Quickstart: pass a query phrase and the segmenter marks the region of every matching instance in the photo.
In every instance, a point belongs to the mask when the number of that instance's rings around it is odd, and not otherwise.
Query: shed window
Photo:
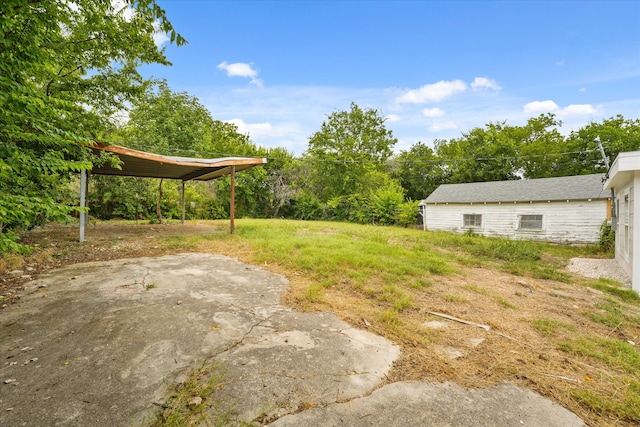
[[[481,227],[482,215],[476,214],[464,214],[463,217],[463,223],[464,227]]]
[[[521,215],[520,220],[519,229],[524,230],[542,230],[542,221],[543,215]]]

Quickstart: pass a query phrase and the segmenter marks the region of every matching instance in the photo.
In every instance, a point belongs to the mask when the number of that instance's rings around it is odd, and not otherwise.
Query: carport
[[[262,158],[230,157],[210,159],[172,156],[162,155],[140,151],[116,145],[108,145],[96,142],[92,148],[94,154],[109,153],[118,156],[121,161],[120,168],[114,167],[107,163],[92,168],[90,173],[98,175],[111,175],[156,178],[178,179],[182,181],[181,201],[182,205],[182,221],[184,225],[185,215],[185,182],[189,180],[206,181],[231,175],[230,216],[230,230],[233,234],[235,227],[235,173],[244,170],[266,163],[266,159]],[[81,174],[80,191],[80,208],[86,207],[87,177],[87,171],[83,170]],[[84,242],[84,232],[87,215],[80,214],[80,231],[79,240]]]

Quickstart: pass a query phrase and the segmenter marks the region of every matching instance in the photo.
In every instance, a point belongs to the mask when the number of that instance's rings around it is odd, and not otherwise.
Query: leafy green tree
[[[209,112],[196,98],[184,92],[173,92],[165,80],[154,87],[150,87],[132,109],[129,120],[119,134],[124,140],[123,145],[160,154],[182,156],[193,156],[197,149],[211,146],[214,123]],[[163,200],[163,178],[158,180],[158,194],[156,208],[158,222],[163,223],[162,208],[163,204],[170,203],[171,199]]]
[[[561,167],[563,161],[566,157],[569,149],[558,129],[563,124],[552,114],[543,114],[536,118],[529,119],[526,125],[515,129],[519,143],[519,160],[517,165],[522,172],[523,177],[528,179],[561,176],[566,176],[566,172]]]
[[[594,173],[603,173],[607,172],[605,163],[598,149],[596,138],[600,139],[609,163],[612,164],[615,158],[620,152],[640,150],[640,119],[626,119],[621,115],[604,120],[600,123],[591,123],[573,132],[566,139],[566,150],[577,153],[564,159],[559,166],[567,175],[578,175]]]
[[[414,200],[420,200],[427,197],[440,185],[446,182],[447,177],[446,172],[433,149],[419,141],[407,151],[402,151],[399,155],[389,162],[391,170],[391,176],[397,179],[405,190],[408,198]]]
[[[504,123],[488,123],[485,128],[474,128],[460,138],[437,142],[435,146],[437,155],[447,163],[448,181],[454,183],[493,181],[519,179],[518,172],[517,158],[519,147],[518,129],[508,126]]]
[[[360,192],[367,187],[367,180],[371,173],[384,170],[386,160],[393,154],[392,150],[397,141],[390,130],[384,126],[384,119],[376,109],[362,109],[352,102],[350,111],[341,111],[332,113],[317,132],[310,137],[307,149],[303,157],[312,164],[309,187],[324,202],[335,197],[346,196]]]
[[[170,34],[172,41],[179,45],[185,42],[174,30],[161,8],[152,0],[128,0],[125,4],[133,7],[134,14],[127,8],[116,9],[112,0],[76,0],[72,1],[50,0],[3,0],[0,5],[0,195],[0,252],[20,249],[16,242],[20,230],[53,220],[66,218],[73,208],[61,202],[60,187],[75,171],[91,168],[90,152],[87,148],[95,139],[104,137],[113,127],[110,118],[145,91],[147,83],[135,69],[142,63],[170,64],[154,42],[154,34],[159,30]]]

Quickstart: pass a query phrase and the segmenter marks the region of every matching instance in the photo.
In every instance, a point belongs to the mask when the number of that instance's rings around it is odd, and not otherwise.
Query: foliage
[[[155,420],[151,421],[150,426],[177,427],[188,425],[198,425],[204,423],[217,426],[229,425],[233,420],[231,413],[233,406],[226,406],[220,403],[221,399],[217,399],[217,392],[224,387],[225,369],[217,364],[205,363],[203,365],[192,370],[187,378],[181,383],[172,389],[166,403],[157,414]],[[194,400],[197,396],[200,400]]]
[[[308,147],[302,158],[312,164],[308,187],[324,202],[332,198],[359,193],[368,186],[367,178],[373,177],[372,172],[383,171],[385,162],[392,154],[392,150],[397,141],[389,130],[384,127],[384,120],[376,109],[362,109],[352,102],[350,111],[340,111],[332,113],[317,132],[310,137]]]
[[[606,219],[601,225],[600,230],[599,241],[599,245],[602,252],[607,253],[613,255],[615,247],[615,231]]]
[[[443,141],[438,141],[435,148],[438,156],[448,160],[448,181],[452,183],[458,183],[492,181],[519,179],[517,174],[518,166],[516,162],[517,148],[517,129],[502,123],[490,123],[486,125],[486,129],[476,128],[465,134],[461,138],[453,139],[447,142]]]
[[[113,128],[110,118],[143,92],[147,84],[135,69],[142,63],[169,64],[162,51],[155,45],[153,35],[159,30],[170,34],[171,39],[179,45],[186,41],[174,31],[161,8],[152,0],[130,0],[123,4],[106,0],[78,0],[71,2],[44,0],[35,2],[26,0],[6,0],[0,3],[0,132],[0,214],[0,250],[14,249],[17,231],[50,221],[66,218],[73,208],[61,202],[61,184],[67,182],[72,174],[91,167],[90,151],[84,148]]]
[[[403,151],[396,157],[389,162],[390,172],[391,176],[397,179],[405,190],[407,197],[413,200],[419,200],[424,199],[430,195],[439,185],[446,182],[447,174],[441,162],[432,148],[419,141],[407,151]]]
[[[394,181],[390,181],[386,186],[379,188],[371,193],[368,205],[368,209],[370,216],[372,222],[384,225],[391,225],[396,223],[400,208],[404,199],[404,192],[400,184]]]
[[[293,212],[294,218],[302,220],[310,220],[322,218],[323,211],[321,202],[314,194],[304,193],[297,198],[293,207]]]
[[[403,203],[399,206],[398,213],[396,218],[396,222],[398,225],[405,226],[413,225],[417,224],[418,209],[420,201],[414,201],[410,200]]]

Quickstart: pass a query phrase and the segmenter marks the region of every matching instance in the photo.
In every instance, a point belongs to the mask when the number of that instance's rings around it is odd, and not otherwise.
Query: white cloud
[[[390,114],[385,117],[385,121],[388,123],[398,122],[402,120],[401,117],[395,114]]]
[[[598,113],[597,109],[590,104],[572,104],[562,109],[559,114],[564,117],[573,116],[586,116],[596,114]]]
[[[252,68],[251,64],[245,63],[232,63],[230,64],[225,61],[221,62],[223,63],[218,64],[217,68],[226,71],[227,76],[232,77],[242,77],[251,79],[250,83],[255,85],[262,88],[263,82],[257,78],[258,72],[256,69]]]
[[[423,110],[422,113],[423,116],[431,118],[440,117],[444,115],[444,111],[439,108],[435,107],[437,108],[428,108]]]
[[[583,93],[587,92],[587,88],[585,87],[583,87],[578,90]]]
[[[546,101],[536,101],[526,104],[523,109],[525,113],[532,114],[537,114],[552,113],[556,114],[560,117],[564,117],[587,116],[600,113],[597,109],[590,104],[571,104],[561,109],[554,101],[548,100]]]
[[[524,112],[529,114],[534,113],[532,114],[555,112],[559,111],[559,106],[555,102],[551,100],[547,100],[545,101],[536,101],[528,103],[523,107]]]
[[[155,31],[153,35],[154,42],[157,47],[160,47],[165,43],[169,42],[170,40],[169,36],[164,32],[160,30],[160,24],[157,20],[154,24],[154,27]]]
[[[236,125],[239,133],[244,134],[248,134],[252,136],[259,136],[270,135],[273,127],[269,122],[257,123],[246,123],[241,119],[233,119],[229,120],[225,120],[226,123],[230,123]]]
[[[414,103],[416,104],[430,102],[438,102],[455,94],[466,90],[467,86],[462,80],[457,80],[453,81],[440,81],[436,83],[425,85],[418,89],[410,90],[395,99],[397,103]]]
[[[430,126],[428,130],[432,132],[437,132],[445,130],[454,129],[458,127],[458,123],[452,121],[449,121],[445,122],[435,123]]]
[[[495,80],[484,77],[476,77],[471,84],[471,86],[474,92],[477,92],[485,90],[491,90],[498,91],[502,89]]]
[[[555,65],[560,67],[564,66],[565,62],[564,60],[560,60],[556,62]]]

